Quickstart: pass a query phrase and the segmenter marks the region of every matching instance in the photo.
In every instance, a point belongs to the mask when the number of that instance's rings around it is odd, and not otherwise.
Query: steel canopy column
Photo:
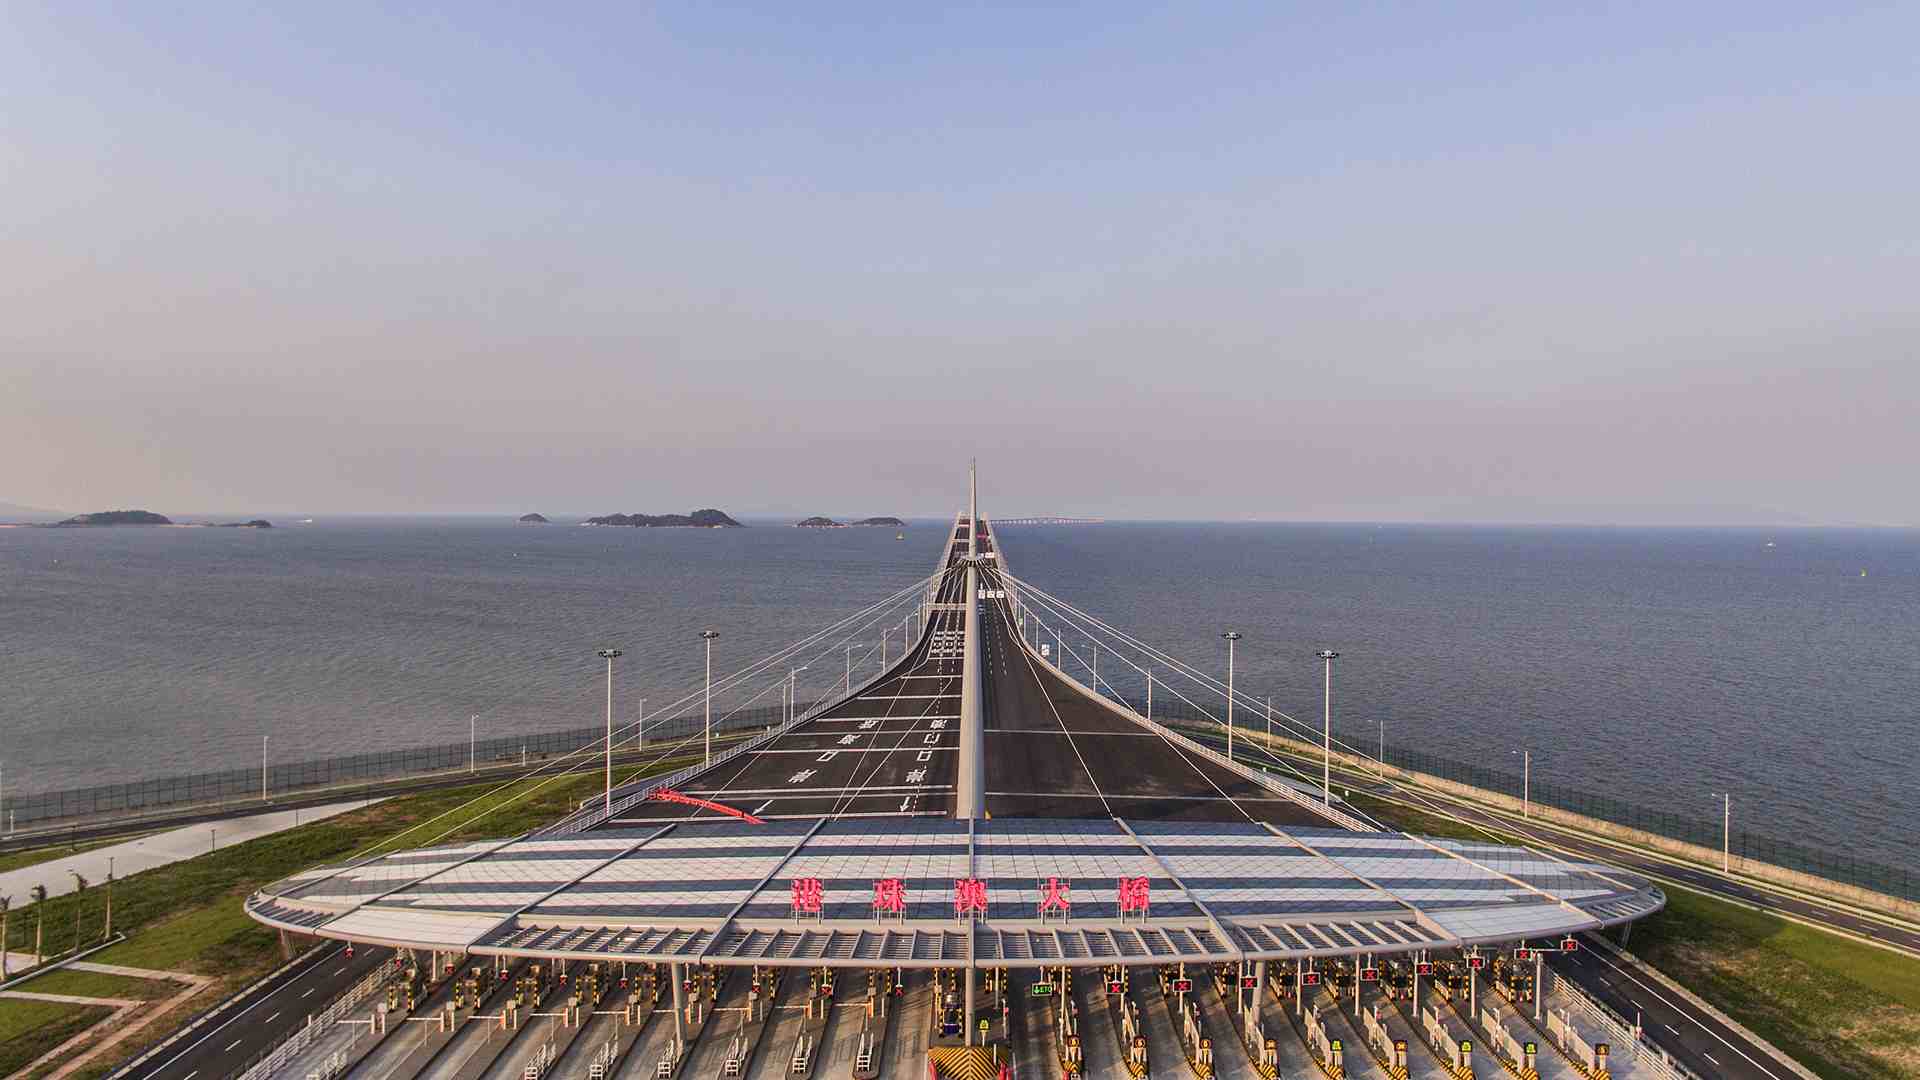
[[[676,963],[668,965],[672,983],[672,994],[675,1019],[675,1041],[684,1045],[686,1011],[686,1005],[684,985],[686,970],[684,965]]]

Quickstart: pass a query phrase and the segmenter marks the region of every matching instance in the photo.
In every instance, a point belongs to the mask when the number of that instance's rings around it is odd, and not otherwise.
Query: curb
[[[0,984],[0,991],[13,989],[20,985],[65,967],[88,956],[126,940],[126,934],[116,934],[114,938],[91,947],[85,951],[62,959],[43,963]]]
[[[1648,973],[1659,983],[1711,1017],[1751,1041],[1783,1063],[1803,1080],[1822,1080],[1819,1076],[1771,1043],[1680,984],[1648,962],[1628,951],[1621,949],[1602,935],[1590,933],[1584,936],[1613,955],[1631,962],[1640,970]]]
[[[213,1004],[167,1038],[136,1057],[124,1063],[107,1076],[107,1080],[120,1077],[149,1060],[181,1039],[197,1030],[215,1016],[230,1006],[254,994],[265,984],[297,966],[315,958],[332,943],[323,943],[313,947],[242,989]]]

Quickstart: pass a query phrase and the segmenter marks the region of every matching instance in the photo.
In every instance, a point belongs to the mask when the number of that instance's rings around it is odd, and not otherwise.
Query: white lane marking
[[[1704,1051],[1702,1051],[1702,1056],[1707,1060],[1717,1066],[1720,1064],[1711,1054]]]
[[[753,752],[759,755],[807,754],[812,755],[821,753],[824,747],[814,747],[812,748],[780,749],[766,749]],[[888,747],[840,749],[836,747],[835,752],[847,754],[890,753],[894,748]]]
[[[295,979],[276,989],[272,993],[264,995],[209,1031],[199,1039],[181,1048],[173,1057],[175,1061],[202,1043],[213,1037],[220,1031],[251,1010],[280,992],[297,984],[299,980]],[[343,950],[346,946],[342,943],[329,956],[336,954]],[[182,1080],[191,1080],[192,1075],[197,1075],[197,1069]]]
[[[336,977],[346,971],[346,966],[344,965],[332,972],[330,977]]]
[[[262,1022],[269,1024],[278,1017],[281,1013],[278,1011],[268,1017]]]
[[[827,795],[837,793],[887,794],[894,791],[908,790],[906,786],[871,785],[856,787],[834,785],[805,787],[797,789],[784,788],[740,789],[724,792],[713,790],[699,790],[686,793],[712,797],[730,795],[737,797],[772,796],[782,798]],[[643,822],[649,819],[637,818],[624,820]],[[938,790],[952,790],[953,785],[946,785]],[[1011,794],[998,791],[991,794]],[[1139,796],[1143,798],[1152,798],[1157,796]]]
[[[303,999],[311,995],[314,989],[310,987],[299,996]]]
[[[185,1076],[182,1080],[190,1080],[199,1074],[199,1070],[195,1070]]]
[[[859,700],[877,701],[888,700],[935,700],[960,697],[959,693],[948,693],[946,694],[916,695],[899,695],[883,696],[863,695]]]
[[[769,799],[765,802],[760,805],[750,812],[757,816],[762,811],[773,804],[774,799]]]
[[[243,1038],[235,1040],[223,1049],[222,1053],[230,1052],[241,1044],[243,1040]]]
[[[1630,980],[1661,1002],[1689,1019],[1694,1020],[1685,1011],[1649,987],[1630,972],[1619,967],[1609,957],[1596,953],[1592,953],[1598,958],[1625,978]],[[1769,1070],[1739,1049],[1723,1036],[1695,1020],[1695,1025],[1747,1061],[1763,1074],[1776,1080],[1782,1080],[1777,1074]]]

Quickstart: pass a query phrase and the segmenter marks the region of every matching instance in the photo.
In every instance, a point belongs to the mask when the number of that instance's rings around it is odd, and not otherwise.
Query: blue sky
[[[1895,5],[1653,5],[1542,13],[1537,5],[1095,5],[904,12],[894,5],[447,7],[9,5],[0,16],[0,229],[0,454],[31,467],[0,475],[0,499],[70,509],[373,510],[668,509],[947,511],[965,457],[978,454],[1002,509],[1133,516],[1464,520],[1917,522],[1906,474],[1917,447],[1915,64],[1920,11]]]

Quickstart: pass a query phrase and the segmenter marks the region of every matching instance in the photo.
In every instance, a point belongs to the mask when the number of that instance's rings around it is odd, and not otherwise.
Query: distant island
[[[905,522],[897,517],[885,516],[870,517],[849,523],[842,523],[826,516],[813,516],[795,523],[795,527],[810,528],[879,527],[904,527]]]
[[[202,522],[175,522],[166,516],[143,510],[118,510],[78,515],[54,523],[52,527],[90,527],[136,525],[233,528],[251,528],[264,529],[273,527],[270,521],[263,519],[253,519],[242,522],[214,523]]]
[[[721,510],[709,508],[694,511],[691,515],[667,514],[662,515],[634,514],[615,514],[588,518],[583,524],[592,525],[645,527],[656,527],[740,528],[744,526]]]
[[[118,510],[79,515],[57,522],[58,526],[173,525],[170,519],[162,515],[143,510]]]
[[[545,524],[549,523],[549,519],[538,513],[527,513],[518,518],[519,522],[525,524]]]

